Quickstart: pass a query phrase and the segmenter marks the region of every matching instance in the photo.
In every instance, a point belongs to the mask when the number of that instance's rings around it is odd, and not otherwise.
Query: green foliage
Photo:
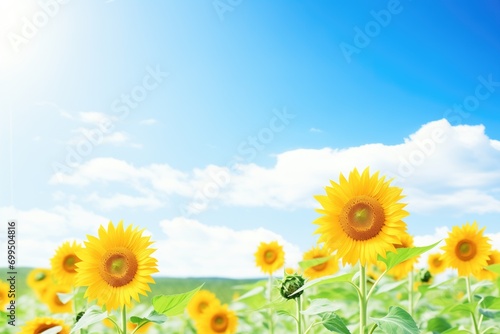
[[[160,314],[163,314],[167,316],[175,316],[183,314],[186,307],[191,299],[203,286],[203,284],[193,290],[184,293],[172,295],[160,295],[153,297],[152,303],[155,311]]]
[[[405,310],[400,307],[396,306],[391,306],[388,313],[385,317],[381,318],[373,318],[378,327],[386,334],[419,334],[420,332],[419,328],[414,320]]]

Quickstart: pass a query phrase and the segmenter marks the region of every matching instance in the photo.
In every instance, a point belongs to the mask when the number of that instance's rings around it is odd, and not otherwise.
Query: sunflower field
[[[65,242],[54,250],[50,268],[28,269],[16,296],[17,316],[15,328],[9,324],[9,283],[0,281],[1,333],[43,334],[140,333],[197,333],[206,334],[229,333],[368,334],[376,333],[397,334],[429,333],[434,334],[500,334],[500,251],[493,249],[484,229],[476,222],[465,222],[460,226],[454,226],[446,239],[431,245],[416,247],[404,221],[409,214],[405,209],[403,189],[391,185],[391,181],[367,169],[361,172],[355,169],[347,176],[341,174],[337,182],[331,181],[324,194],[316,196],[319,215],[311,227],[311,232],[318,235],[317,245],[304,253],[302,261],[294,268],[286,268],[284,248],[277,241],[260,243],[255,251],[255,263],[267,279],[231,280],[177,280],[177,289],[163,289],[167,284],[158,269],[153,236],[146,235],[141,227],[111,222],[86,238],[83,244]],[[428,260],[417,266],[420,256],[425,253]]]

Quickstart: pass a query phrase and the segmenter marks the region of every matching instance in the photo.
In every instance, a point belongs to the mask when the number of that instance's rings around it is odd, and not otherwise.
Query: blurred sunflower
[[[444,250],[443,259],[447,267],[457,268],[459,276],[467,276],[471,274],[476,274],[482,270],[488,263],[489,256],[491,252],[491,248],[488,237],[483,236],[484,228],[478,231],[478,226],[475,220],[471,226],[468,222],[461,227],[454,226],[445,241],[447,244],[440,249]]]
[[[0,310],[5,310],[6,305],[10,303],[10,300],[8,296],[9,294],[10,284],[6,283],[7,282],[0,281]]]
[[[217,334],[221,333],[228,334],[236,333],[237,325],[237,319],[236,315],[234,311],[228,309],[227,305],[213,305],[207,309],[196,323],[197,331],[198,334]]]
[[[136,329],[135,333],[148,333],[148,331],[153,325],[152,321],[142,326],[137,330]],[[132,332],[137,328],[138,324],[128,321],[127,323],[127,327],[128,331]],[[115,329],[115,326],[113,322],[107,318],[103,320],[103,324],[107,327],[110,328]]]
[[[371,176],[367,167],[361,175],[356,168],[349,175],[348,181],[341,173],[338,184],[331,181],[332,187],[326,187],[326,195],[314,196],[323,208],[315,210],[323,215],[313,222],[319,226],[315,233],[320,235],[318,242],[324,242],[327,248],[337,252],[337,256],[342,259],[343,265],[347,263],[354,265],[359,261],[361,265],[376,264],[378,255],[385,257],[386,252],[395,252],[395,245],[401,244],[400,235],[406,231],[406,224],[401,220],[409,214],[403,208],[407,205],[399,202],[403,197],[401,188],[390,186],[390,180],[385,182],[385,177],[379,178],[378,172]]]
[[[107,231],[102,225],[98,231],[98,237],[88,236],[83,249],[76,254],[81,261],[76,263],[77,273],[75,285],[88,287],[84,296],[90,300],[96,300],[99,306],[105,305],[108,312],[124,305],[130,307],[132,298],[139,303],[139,294],[146,295],[150,290],[149,283],[155,283],[151,275],[157,271],[157,260],[150,256],[156,250],[148,247],[153,243],[148,236],[142,236],[143,231],[130,225],[124,230],[123,222],[119,222],[116,228],[110,221]]]
[[[431,274],[435,275],[444,272],[446,268],[445,263],[443,260],[442,255],[441,253],[434,253],[429,255],[428,260],[428,268]]]
[[[52,282],[51,273],[50,269],[40,268],[36,268],[32,270],[28,273],[27,279],[27,285],[40,296]]]
[[[76,253],[82,250],[84,248],[75,242],[72,243],[68,242],[64,242],[56,251],[55,255],[51,259],[52,272],[56,281],[61,284],[66,285],[73,285],[76,275],[76,263],[80,261]]]
[[[268,243],[261,242],[255,254],[256,264],[260,268],[262,272],[272,274],[284,265],[284,255],[283,246],[279,245],[277,241],[272,242]]]
[[[387,273],[395,278],[393,279],[399,280],[404,279],[413,269],[414,265],[417,261],[419,257],[414,257],[399,264],[393,268]],[[407,233],[403,233],[401,236],[401,245],[395,245],[396,248],[410,248],[414,247],[413,237]],[[380,265],[385,269],[385,264],[383,263]]]
[[[187,307],[187,310],[191,318],[196,321],[200,319],[200,318],[204,313],[208,307],[215,305],[220,305],[220,301],[218,299],[215,294],[207,290],[199,290],[193,297],[190,301]]]
[[[20,334],[37,334],[42,333],[50,329],[55,330],[55,327],[59,328],[57,332],[50,332],[56,334],[70,334],[70,327],[65,324],[63,320],[45,317],[40,318],[36,318],[32,320],[27,322],[21,329]]]
[[[329,275],[336,273],[339,269],[338,258],[332,254],[323,247],[317,246],[304,253],[303,260],[307,260],[323,258],[329,258],[323,262],[314,266],[308,268],[304,270],[304,276],[310,279],[314,279]]]
[[[52,313],[72,313],[72,309],[73,305],[71,301],[64,303],[59,299],[58,293],[66,294],[71,292],[71,287],[62,285],[57,285],[49,285],[43,294],[42,293],[41,299],[49,308]]]
[[[476,278],[480,280],[495,280],[498,276],[497,274],[488,270],[484,268],[483,268],[476,274]],[[492,250],[492,251],[487,262],[487,266],[495,264],[500,264],[500,252],[496,250]]]

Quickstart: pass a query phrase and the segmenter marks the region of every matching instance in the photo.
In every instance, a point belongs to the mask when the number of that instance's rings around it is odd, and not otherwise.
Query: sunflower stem
[[[274,334],[273,314],[273,311],[271,306],[272,300],[272,294],[273,278],[272,274],[270,274],[268,282],[268,293],[269,305],[269,313],[268,311],[269,319],[269,329],[271,334]]]
[[[372,327],[369,333],[370,334],[372,334],[378,326],[376,323],[372,326]]]
[[[302,334],[302,313],[301,315],[302,307],[301,296],[298,296],[296,299],[296,308],[297,326],[297,334]]]
[[[409,303],[408,312],[413,319],[414,305],[414,297],[413,290],[414,280],[413,267],[411,271],[410,271],[408,283],[408,301]]]
[[[367,315],[367,303],[366,274],[366,270],[365,266],[361,265],[360,268],[360,287],[359,285],[360,290],[359,297],[360,319],[360,326],[359,333],[361,334],[365,334],[366,329]]]
[[[468,298],[469,303],[472,304],[473,302],[473,298],[470,281],[470,277],[469,275],[465,277],[466,283],[467,292]],[[476,334],[480,334],[480,333],[477,321],[476,322],[475,312],[472,312],[471,315],[472,320],[474,327],[474,333]]]
[[[126,334],[127,328],[127,324],[126,309],[126,305],[123,305],[122,312],[122,334]]]

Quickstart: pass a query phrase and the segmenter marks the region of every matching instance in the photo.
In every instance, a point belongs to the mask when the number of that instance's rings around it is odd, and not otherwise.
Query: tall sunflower
[[[0,281],[0,310],[3,311],[5,310],[6,305],[10,303],[10,299],[8,296],[9,294],[10,284],[6,283],[7,282]]]
[[[55,255],[51,259],[52,272],[56,281],[61,284],[66,285],[73,285],[76,275],[76,263],[80,261],[76,253],[82,250],[83,247],[75,242],[72,243],[68,242],[64,242],[56,251]]]
[[[55,285],[50,285],[42,295],[41,298],[44,303],[48,306],[49,310],[53,313],[72,313],[73,301],[68,301],[67,303],[63,303],[59,298],[58,293],[65,294],[70,293],[72,289],[68,286],[61,285],[57,285],[53,284]]]
[[[187,310],[191,318],[196,321],[200,319],[200,318],[209,307],[215,305],[221,304],[216,295],[211,292],[207,290],[199,290],[193,297],[190,301],[187,307]]]
[[[255,254],[256,266],[260,267],[261,271],[265,273],[271,274],[273,273],[284,265],[284,255],[283,246],[279,245],[277,241],[273,241],[269,243],[261,242]]]
[[[234,311],[228,309],[227,305],[213,305],[207,309],[196,323],[197,331],[198,334],[229,334],[236,333],[237,325],[237,319],[236,315]]]
[[[63,320],[46,317],[42,317],[40,318],[36,318],[32,320],[27,322],[21,329],[20,334],[38,334],[58,326],[59,330],[56,334],[70,334],[70,327],[65,324]]]
[[[495,280],[498,276],[499,275],[484,268],[476,274],[476,278],[480,280]],[[487,265],[500,264],[500,252],[496,250],[492,250],[492,251],[487,262]]]
[[[96,300],[99,306],[105,305],[108,311],[116,309],[121,306],[131,307],[131,297],[139,303],[139,294],[146,295],[150,290],[149,283],[155,283],[151,275],[157,271],[157,260],[150,256],[156,250],[148,247],[153,243],[148,236],[142,236],[143,231],[129,225],[125,230],[121,220],[116,227],[110,221],[107,231],[102,225],[98,231],[98,237],[88,236],[83,249],[75,254],[82,260],[76,263],[77,268],[76,285],[88,287],[84,296],[90,300]]]
[[[52,283],[51,270],[44,268],[35,268],[30,271],[27,277],[26,281],[28,286],[34,291],[35,291],[38,296],[41,296],[46,289]]]
[[[444,263],[442,256],[444,256],[440,253],[434,253],[429,255],[428,260],[428,269],[431,274],[435,275],[444,272],[446,268],[445,261]]]
[[[317,210],[322,216],[313,222],[319,226],[315,233],[320,235],[318,242],[324,242],[328,248],[337,251],[337,255],[341,258],[344,265],[348,263],[354,265],[359,261],[361,265],[376,264],[378,255],[385,257],[386,252],[395,252],[395,245],[401,244],[401,236],[406,230],[406,224],[401,220],[409,214],[403,208],[407,205],[399,202],[403,197],[401,188],[390,186],[390,180],[385,182],[385,177],[379,178],[378,172],[370,176],[368,167],[360,174],[356,168],[349,175],[348,180],[340,173],[339,183],[331,182],[332,187],[326,187],[326,195],[315,196],[323,208]]]
[[[331,257],[324,262],[314,266],[307,268],[304,272],[304,276],[310,279],[314,279],[329,275],[336,273],[339,269],[338,258],[330,252],[324,247],[317,246],[304,253],[303,260],[308,260],[322,258]]]
[[[414,257],[401,263],[396,266],[387,273],[392,276],[397,280],[400,280],[406,277],[413,269],[414,265],[417,261],[419,257]],[[410,248],[414,247],[413,237],[407,233],[403,233],[401,236],[401,245],[395,245],[396,248]],[[382,267],[385,268],[385,264],[382,263]]]
[[[488,237],[483,236],[484,228],[478,231],[478,224],[474,221],[472,225],[466,222],[462,227],[454,226],[445,241],[447,244],[440,249],[444,250],[443,259],[447,267],[457,268],[459,276],[467,276],[476,274],[482,270],[488,263],[489,256],[491,252],[491,248]]]

